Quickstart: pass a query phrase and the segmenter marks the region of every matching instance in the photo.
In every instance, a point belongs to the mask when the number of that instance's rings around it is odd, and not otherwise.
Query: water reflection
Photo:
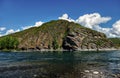
[[[120,70],[120,54],[119,52],[111,51],[109,52],[51,52],[45,52],[41,53],[37,52],[25,53],[7,53],[1,52],[0,55],[0,78],[38,78],[119,78]]]

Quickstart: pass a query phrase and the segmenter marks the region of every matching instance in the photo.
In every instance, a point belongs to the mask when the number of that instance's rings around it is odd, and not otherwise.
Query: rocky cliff
[[[50,49],[59,49],[74,50],[89,49],[106,48],[111,48],[112,46],[112,42],[106,38],[105,34],[92,30],[88,28],[86,28],[75,23],[66,21],[64,20],[59,20],[55,21],[52,21],[45,23],[41,26],[39,27],[35,27],[19,32],[12,34],[9,36],[15,37],[19,40],[19,44],[18,48],[24,50],[32,49],[33,50]]]

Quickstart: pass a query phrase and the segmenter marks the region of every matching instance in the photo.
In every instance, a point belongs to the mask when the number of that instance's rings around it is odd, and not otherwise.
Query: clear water
[[[120,51],[105,51],[97,52],[93,51],[89,52],[83,52],[77,51],[75,52],[0,52],[0,78],[119,78],[120,72]]]

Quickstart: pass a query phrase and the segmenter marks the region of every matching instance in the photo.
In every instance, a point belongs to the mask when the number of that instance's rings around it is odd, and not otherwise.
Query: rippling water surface
[[[119,78],[120,76],[120,51],[105,51],[97,52],[93,51],[89,52],[83,52],[78,51],[74,52],[28,52],[0,52],[0,78]]]

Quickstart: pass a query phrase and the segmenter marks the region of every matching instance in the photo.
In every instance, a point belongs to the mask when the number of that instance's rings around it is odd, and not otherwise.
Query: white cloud
[[[40,26],[45,22],[39,21],[34,24],[36,25],[26,26],[22,27],[21,26],[22,30],[28,29],[32,27],[39,27]]]
[[[76,23],[78,23],[84,26],[98,31],[106,34],[108,38],[109,37],[114,37],[114,36],[111,31],[112,31],[112,28],[104,28],[100,26],[100,24],[105,23],[106,23],[112,19],[111,17],[103,17],[98,13],[94,13],[90,14],[86,14],[82,16],[79,17],[76,21]]]
[[[66,20],[67,19],[68,21],[69,16],[68,18],[68,14],[64,14],[60,17],[58,18],[61,19]]]
[[[7,28],[4,27],[0,27],[0,31],[3,31]]]
[[[5,32],[7,33],[4,33],[0,32],[0,37],[6,35],[10,34],[21,31],[19,29],[15,30],[14,29],[10,29]]]
[[[114,36],[116,37],[120,37],[120,20],[116,21],[113,25],[113,27],[111,31]]]
[[[22,30],[28,29],[35,26],[25,26],[20,28],[22,28]]]
[[[0,36],[1,38],[2,34],[0,31]]]
[[[112,26],[111,28],[104,28],[100,26],[100,24],[105,23],[106,23],[112,19],[111,17],[104,17],[102,16],[98,13],[84,14],[86,15],[80,16],[78,17],[80,18],[73,20],[75,19],[70,18],[68,14],[64,13],[66,14],[64,14],[60,17],[57,18],[61,20],[66,20],[70,22],[74,22],[82,25],[83,26],[87,27],[92,29],[106,34],[108,38],[109,37],[120,37],[120,20],[116,21]],[[21,31],[19,29],[17,30],[11,29],[6,31],[6,33],[5,34],[1,31],[3,31],[7,29],[4,27],[0,27],[0,36],[1,36],[13,33]],[[21,27],[23,31],[24,30],[32,27],[37,27],[41,26],[44,22],[39,21],[35,23],[35,25]]]
[[[14,29],[10,29],[6,31],[5,35],[6,35],[13,33],[21,31],[19,29],[15,30]]]
[[[42,25],[44,22],[40,21],[39,21],[37,22],[36,22],[34,26],[38,27]]]
[[[0,37],[3,36],[2,32],[7,29],[5,28],[7,27],[0,27]]]
[[[24,30],[32,27],[39,27],[40,26],[45,22],[39,21],[34,24],[36,25],[27,26],[21,27],[23,31]],[[2,36],[10,34],[17,32],[21,31],[19,30],[21,29],[13,30],[15,29],[10,29],[5,32],[7,33],[0,32],[0,36]],[[3,31],[7,29],[4,27],[0,27],[0,31]]]
[[[3,35],[0,31],[0,37],[3,36]]]
[[[114,34],[119,35],[120,37],[120,20],[117,21],[117,22],[113,24],[113,30]]]
[[[58,17],[58,19],[70,21],[68,22],[76,22],[67,15],[69,14],[64,13],[66,14],[64,14],[60,17]]]
[[[103,17],[98,13],[94,13],[90,14],[86,14],[82,16],[81,15],[78,19],[74,20],[69,17],[68,14],[64,14],[60,17],[58,19],[66,20],[70,22],[71,22],[71,21],[79,24],[88,28],[90,28],[97,31],[104,33],[108,36],[106,37],[120,37],[120,20],[119,20],[113,24],[111,28],[104,28],[100,26],[100,24],[105,23],[106,23],[112,19],[111,17]]]
[[[86,14],[82,16],[81,16],[75,21],[78,23],[86,27],[91,28],[93,29],[97,27],[98,29],[99,24],[109,22],[107,21],[111,20],[111,17],[100,17],[102,16],[98,13],[94,13],[92,14]]]

